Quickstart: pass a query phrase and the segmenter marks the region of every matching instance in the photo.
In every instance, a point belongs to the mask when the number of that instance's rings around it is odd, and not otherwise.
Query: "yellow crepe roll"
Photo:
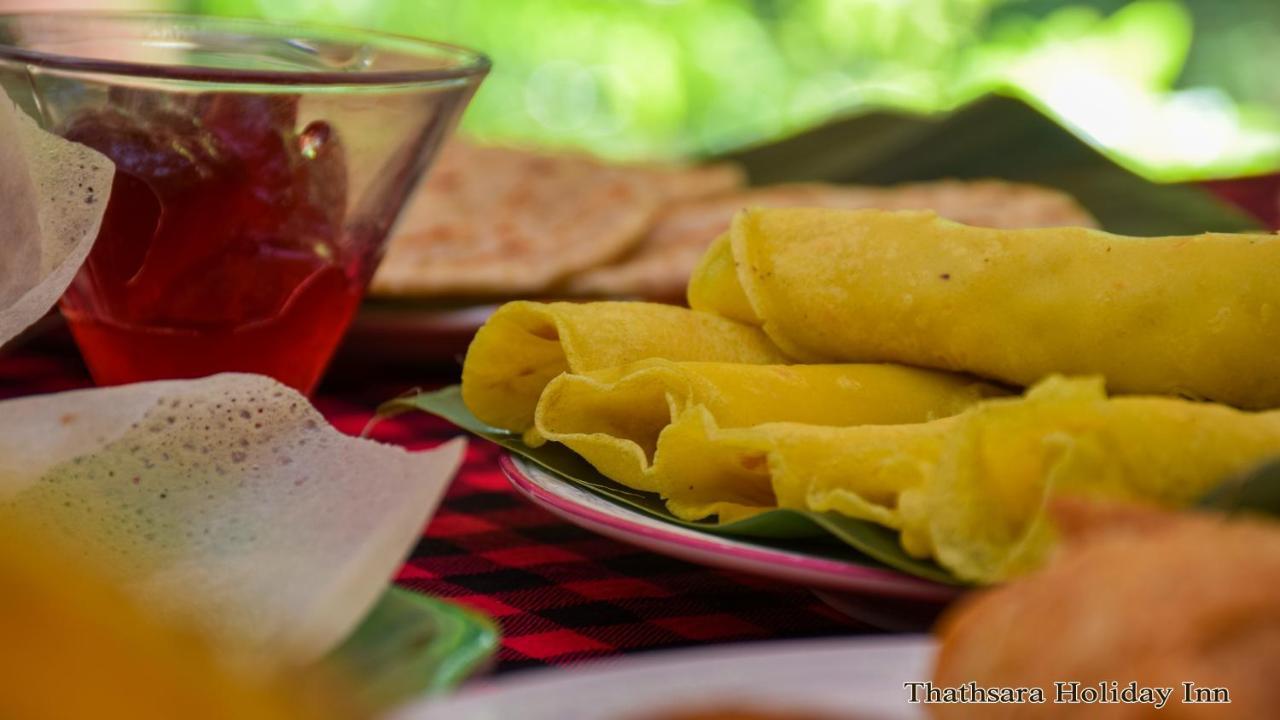
[[[713,245],[690,283],[691,306],[762,327],[783,351],[804,362],[893,362],[967,372],[1025,386],[1053,373],[1103,375],[1112,392],[1186,395],[1254,409],[1280,406],[1280,374],[1273,359],[1280,350],[1280,287],[1273,270],[1280,266],[1280,238],[1268,235],[1206,234],[1188,237],[1130,238],[1082,228],[1003,230],[963,226],[930,213],[789,209],[742,211],[735,220],[730,234]]]
[[[1034,569],[1043,561],[1054,539],[1044,513],[1049,497],[1065,493],[1183,507],[1226,479],[1280,453],[1280,411],[1252,414],[1220,405],[1162,397],[1107,397],[1100,378],[1068,380],[1055,376],[1034,387],[1025,397],[983,400],[957,416],[911,425],[831,428],[780,422],[736,429],[719,428],[705,409],[693,407],[662,433],[657,446],[658,476],[671,479],[658,489],[686,516],[724,506],[735,517],[769,499],[782,507],[836,512],[900,529],[904,550],[917,557],[933,557],[965,581],[994,582]]]
[[[917,424],[844,427],[778,422],[738,428],[720,428],[706,406],[693,406],[681,413],[660,436],[651,475],[670,512],[686,520],[699,520],[715,515],[720,522],[732,522],[775,507],[834,511],[897,529],[903,528],[898,506],[902,491],[922,484],[941,449],[952,418]]]
[[[550,381],[537,404],[534,429],[526,433],[526,443],[536,446],[547,440],[560,442],[585,458],[608,477],[636,489],[654,491],[659,488],[653,470],[659,436],[674,419],[690,407],[701,406],[720,428],[735,428],[782,420],[820,425],[843,425],[915,423],[955,414],[983,397],[1004,394],[1002,390],[962,375],[890,365],[751,365],[651,359],[583,374],[563,374]]]
[[[475,417],[495,427],[522,433],[532,427],[536,403],[547,383],[563,372],[583,373],[654,357],[675,360],[760,364],[785,362],[785,358],[759,329],[730,321],[713,314],[696,312],[673,306],[641,302],[547,303],[520,301],[504,304],[477,333],[467,353],[462,375],[462,398]]]
[[[1053,494],[1065,494],[1154,503],[1172,507],[1186,506],[1224,481],[1280,453],[1280,412],[1247,413],[1222,405],[1161,397],[1106,397],[1101,379],[1050,378],[1031,390],[1024,399],[987,401],[958,417],[960,427],[949,438],[946,454],[928,483],[905,492],[900,502],[906,526],[920,528],[913,551],[931,553],[961,576],[975,581],[997,581],[1032,570],[1042,563],[1054,539],[1044,507]]]

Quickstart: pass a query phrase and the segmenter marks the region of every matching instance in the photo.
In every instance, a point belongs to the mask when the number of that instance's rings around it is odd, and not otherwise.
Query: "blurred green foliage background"
[[[187,0],[188,10],[352,25],[452,41],[489,52],[496,65],[463,122],[472,134],[497,140],[579,148],[618,158],[696,157],[785,136],[838,116],[874,106],[941,112],[993,90],[1023,95],[1126,165],[1154,179],[1169,181],[1260,173],[1280,167],[1280,3],[1275,0],[1150,0],[1124,1],[1002,0],[320,0]]]

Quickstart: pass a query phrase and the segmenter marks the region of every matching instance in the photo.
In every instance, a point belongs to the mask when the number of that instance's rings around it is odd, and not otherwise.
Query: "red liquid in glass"
[[[127,92],[113,98],[113,108],[74,118],[63,134],[107,154],[117,166],[108,208],[94,248],[61,306],[96,382],[116,384],[161,378],[197,377],[223,371],[261,372],[307,393],[315,386],[362,296],[364,278],[361,257],[347,257],[342,238],[346,198],[346,168],[340,144],[327,125],[316,122],[297,132],[297,100],[291,97],[212,93],[184,99],[181,107],[156,107],[153,100],[132,98]]]

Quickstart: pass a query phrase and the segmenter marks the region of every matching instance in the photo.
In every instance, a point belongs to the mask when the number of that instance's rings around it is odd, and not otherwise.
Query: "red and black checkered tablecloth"
[[[569,525],[519,497],[508,486],[497,465],[498,448],[473,439],[461,472],[396,580],[403,586],[460,602],[494,616],[505,633],[496,671],[571,663],[644,650],[736,641],[853,634],[871,631],[827,608],[806,590],[733,573],[702,568],[603,538]],[[430,388],[456,381],[457,368],[434,373],[400,372],[365,364],[366,369],[331,372],[315,402],[338,429],[356,435],[366,427],[379,403],[413,388]],[[0,398],[84,387],[91,383],[74,350],[65,341],[0,354]],[[1211,191],[1253,212],[1270,227],[1280,227],[1280,174],[1210,184]],[[430,448],[460,433],[446,422],[426,415],[404,415],[375,426],[373,438],[415,449]]]
[[[563,522],[512,492],[498,467],[499,448],[481,440],[472,440],[460,473],[397,579],[402,586],[453,600],[489,614],[499,622],[504,637],[496,670],[501,672],[547,665],[563,665],[624,653],[711,643],[849,634],[870,631],[832,611],[805,590],[740,574],[707,569],[604,538]],[[428,376],[387,377],[387,372],[335,372],[314,401],[338,429],[358,435],[371,420],[374,408],[382,401],[415,387],[432,387],[454,381],[447,371]],[[60,344],[41,348],[26,347],[0,356],[0,398],[86,387],[91,383],[74,350]],[[417,450],[432,447],[460,433],[443,420],[418,413],[381,422],[373,428],[373,438]]]

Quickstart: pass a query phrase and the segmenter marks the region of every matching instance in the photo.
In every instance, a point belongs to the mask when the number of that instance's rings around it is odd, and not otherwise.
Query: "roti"
[[[727,229],[735,212],[746,207],[821,207],[851,209],[876,208],[891,210],[931,209],[948,218],[965,224],[1001,228],[1060,226],[1096,227],[1096,220],[1069,195],[1037,186],[992,180],[966,181],[948,180],[886,187],[792,184],[752,188],[705,199],[681,203],[665,210],[633,252],[618,262],[581,273],[567,282],[569,294],[588,296],[633,296],[668,301],[682,297],[690,274],[712,240]]]
[[[733,166],[679,167],[609,165],[582,155],[541,153],[510,148],[480,146],[457,139],[444,148],[439,163],[407,208],[371,288],[374,295],[398,297],[516,296],[542,293],[568,276],[615,260],[640,242],[661,208],[670,203],[727,191],[742,184],[742,172]]]

